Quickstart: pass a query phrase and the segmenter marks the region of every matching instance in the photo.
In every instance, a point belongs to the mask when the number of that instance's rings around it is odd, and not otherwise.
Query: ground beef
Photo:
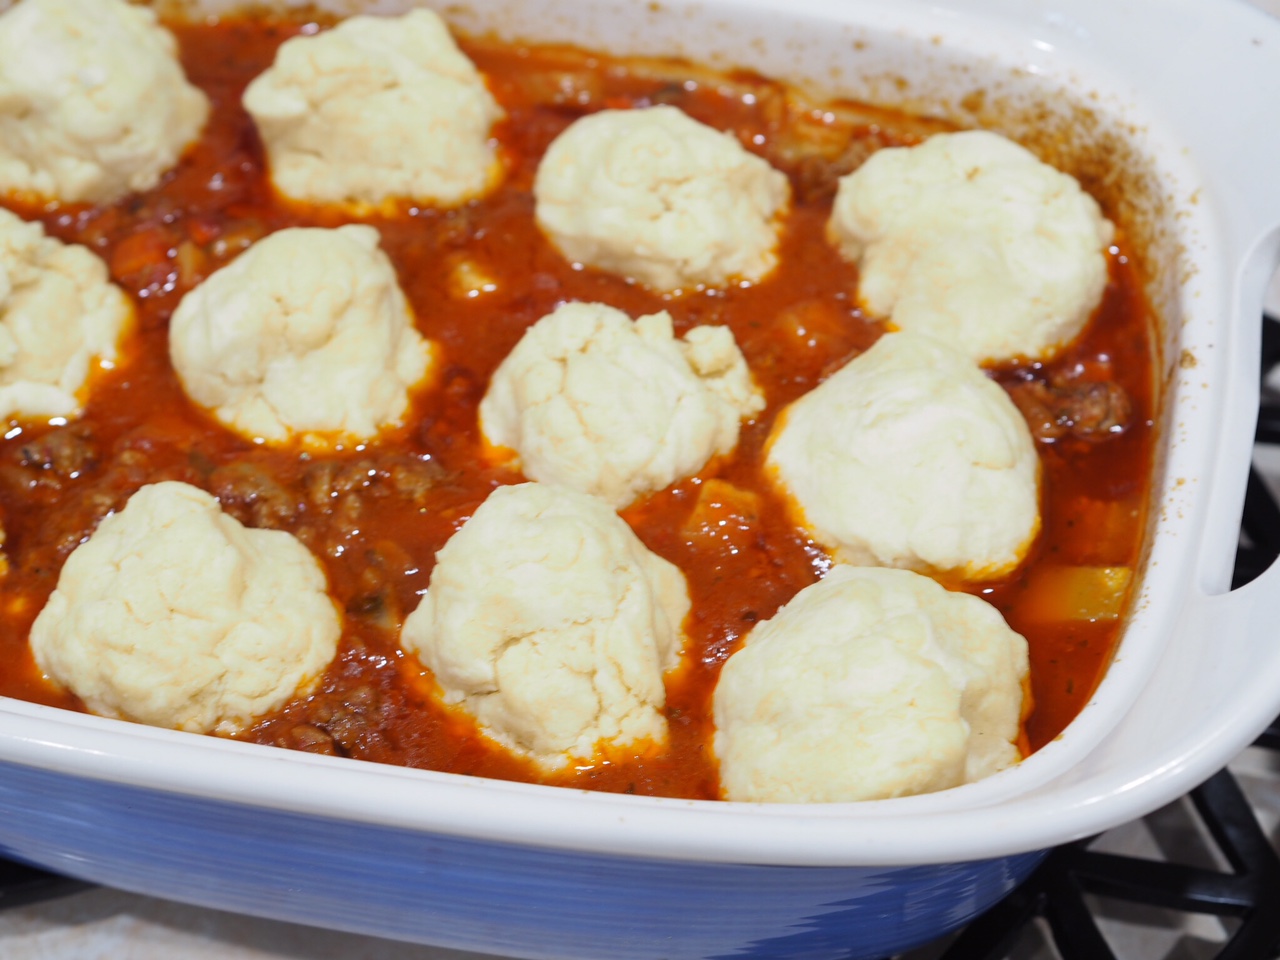
[[[305,515],[293,531],[306,546],[315,552],[337,558],[352,549],[359,534],[367,502],[395,498],[417,510],[425,507],[430,492],[451,476],[432,459],[411,454],[383,451],[377,460],[365,458],[348,461],[320,461],[307,466],[301,475],[299,497]]]
[[[341,695],[319,695],[314,698],[307,711],[311,722],[305,726],[299,736],[310,744],[303,749],[310,749],[314,752],[331,752],[346,756],[360,757],[381,744],[384,698],[379,688],[369,684],[361,684],[347,690]],[[326,736],[330,739],[327,746],[324,740]]]
[[[340,540],[358,529],[366,498],[398,497],[417,508],[425,505],[428,494],[446,474],[434,461],[407,455],[382,454],[378,460],[365,458],[349,461],[319,461],[306,467],[298,480],[286,481],[254,462],[238,462],[215,467],[195,456],[192,467],[204,477],[203,485],[219,499],[224,510],[249,527],[295,530],[311,546],[317,536],[307,518],[324,519]]]
[[[835,195],[839,179],[860,167],[881,145],[864,138],[853,138],[846,147],[833,157],[826,157],[815,154],[799,154],[792,163],[790,169],[793,189],[799,202],[804,203],[829,202]]]
[[[301,508],[297,497],[262,468],[252,463],[233,463],[216,468],[210,474],[208,480],[209,489],[219,500],[223,509],[248,527],[286,529],[298,518]]]
[[[389,540],[381,540],[365,550],[363,556],[364,563],[356,583],[360,592],[346,602],[346,611],[349,616],[357,617],[391,634],[397,634],[405,616],[405,602],[396,588],[404,583],[406,575],[418,565],[402,546]]]
[[[346,462],[319,462],[305,471],[303,479],[307,504],[326,516],[348,517],[354,519],[359,513],[359,495],[382,497],[394,494],[422,507],[428,493],[446,477],[445,471],[433,460],[404,455],[384,455],[379,460],[363,459]]]
[[[1042,380],[1032,379],[1014,384],[1009,388],[1012,398],[1024,415],[1034,437],[1042,441],[1054,441],[1068,436],[1092,442],[1102,441],[1123,433],[1129,425],[1132,413],[1129,397],[1122,387],[1115,382],[1071,379]]]
[[[326,730],[310,724],[302,724],[290,728],[277,739],[275,744],[286,748],[328,755],[340,755],[334,739]]]
[[[10,455],[0,467],[0,476],[7,485],[24,491],[57,493],[69,483],[93,469],[100,459],[90,427],[78,423],[45,432],[11,450]]]

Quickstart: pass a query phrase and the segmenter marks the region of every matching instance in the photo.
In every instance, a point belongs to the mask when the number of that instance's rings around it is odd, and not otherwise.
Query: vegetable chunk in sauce
[[[313,692],[264,718],[240,736],[263,744],[476,775],[675,797],[715,798],[720,788],[711,743],[710,697],[721,665],[748,631],[828,570],[830,558],[797,529],[761,471],[763,447],[777,412],[876,341],[884,328],[854,307],[857,273],[823,237],[836,179],[881,147],[916,143],[942,125],[853,104],[814,105],[774,82],[747,74],[718,75],[686,63],[620,60],[574,51],[462,41],[506,115],[494,128],[507,176],[485,199],[444,211],[410,203],[362,220],[377,227],[424,336],[440,346],[438,378],[414,400],[403,424],[380,440],[322,454],[252,444],[228,431],[186,399],[168,358],[167,323],[182,295],[264,235],[289,226],[339,226],[351,216],[279,201],[272,192],[255,126],[239,105],[242,91],[304,22],[267,19],[174,26],[186,75],[209,96],[214,111],[200,140],[162,185],[105,207],[6,205],[62,240],[84,244],[102,256],[138,308],[137,334],[114,368],[96,372],[83,418],[68,424],[12,423],[0,446],[0,517],[10,569],[0,583],[0,694],[76,709],[84,706],[43,680],[27,645],[28,632],[70,551],[144,484],[176,479],[212,491],[241,522],[290,531],[319,558],[345,618],[337,656]],[[396,633],[425,590],[436,553],[496,486],[524,478],[485,457],[476,412],[494,370],[534,322],[567,300],[607,303],[633,317],[668,310],[678,337],[700,323],[729,326],[768,405],[743,425],[737,448],[702,471],[627,508],[622,515],[647,547],[685,572],[693,608],[686,622],[688,667],[669,679],[665,712],[670,734],[665,752],[637,759],[621,752],[560,771],[544,772],[500,749],[466,717],[437,705],[431,677],[397,647]],[[965,587],[995,605],[1030,644],[1032,711],[1024,731],[1030,750],[1056,737],[1086,702],[1115,648],[1131,583],[1141,549],[1153,445],[1152,349],[1147,308],[1121,232],[1108,258],[1108,282],[1102,305],[1079,338],[1048,363],[989,370],[1029,417],[1042,467],[1042,532],[1024,563],[1003,580]],[[532,183],[546,145],[587,111],[667,104],[735,137],[790,177],[794,199],[780,232],[777,270],[758,283],[666,297],[601,271],[574,269],[535,227]],[[1118,592],[1091,610],[1058,603],[1054,582],[1111,584]]]

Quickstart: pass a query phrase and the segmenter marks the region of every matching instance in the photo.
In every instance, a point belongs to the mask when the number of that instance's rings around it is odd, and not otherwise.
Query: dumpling
[[[447,703],[460,704],[493,738],[550,770],[598,752],[666,741],[664,672],[676,667],[683,644],[683,620],[691,607],[683,575],[674,565],[650,552],[607,504],[597,498],[552,485],[529,483],[497,488],[439,552],[423,601],[404,623],[400,642],[433,672]]]
[[[458,48],[441,18],[430,10],[416,9],[398,17],[354,16],[317,35],[293,37],[281,46],[272,66],[248,85],[242,102],[257,124],[267,151],[272,181],[283,195],[302,201],[375,205],[397,197],[453,207],[488,191],[502,174],[490,129],[503,114],[474,65]]]
[[[86,248],[47,237],[40,223],[29,223],[0,208],[0,417],[23,416],[71,417],[80,413],[89,376],[94,365],[114,362],[123,332],[132,323],[133,309],[128,297],[108,280],[107,265]]]
[[[1094,201],[1073,178],[1043,163],[1024,148],[991,132],[938,134],[916,147],[884,149],[872,155],[865,164],[841,179],[827,232],[844,256],[859,265],[858,299],[866,311],[891,321],[896,328],[946,340],[976,362],[1048,358],[1078,335],[1101,299],[1107,280],[1106,251],[1115,232]]]
[[[629,277],[661,292],[760,280],[776,266],[779,221],[789,202],[790,190],[786,177],[762,159],[746,151],[734,137],[697,122],[674,107],[661,106],[638,110],[606,110],[577,119],[550,145],[539,166],[534,185],[537,224],[567,259]]]
[[[206,96],[188,82],[176,57],[176,41],[157,21],[153,10],[120,0],[24,0],[0,16],[0,192],[28,194],[69,202],[103,203],[155,186],[201,132],[211,110]]]
[[[488,443],[516,451],[524,474],[534,480],[559,483],[601,497],[618,509],[701,469],[714,455],[729,453],[737,443],[741,419],[763,410],[764,400],[728,327],[696,326],[678,341],[666,311],[632,320],[626,314],[601,303],[571,303],[562,306],[533,325],[493,375],[480,409],[481,428]]]
[[[889,334],[779,414],[768,442],[765,471],[789,498],[801,524],[845,562],[953,572],[972,579],[997,578],[1017,566],[1039,531],[1039,460],[1026,422],[1008,395],[972,362],[945,343],[907,332]]]
[[[909,571],[836,566],[819,582],[801,591],[772,618],[757,625],[723,667],[714,695],[715,748],[724,799],[757,802],[836,802],[881,799],[935,791],[982,779],[1017,762],[1028,660],[1026,640],[1008,627],[996,609],[978,597],[946,590],[927,577]]]
[[[267,236],[185,295],[172,317],[169,334],[171,359],[188,395],[233,430],[249,438],[278,444],[297,437],[316,447],[369,439],[385,428],[400,424],[408,409],[412,390],[426,379],[434,366],[434,347],[415,330],[413,315],[389,260],[379,247],[379,233],[370,226],[349,225],[337,228],[289,228]]]
[[[66,560],[55,590],[33,624],[29,640],[37,663],[51,679],[74,692],[94,713],[193,732],[234,734],[312,685],[333,658],[341,631],[340,614],[327,592],[326,577],[317,559],[288,532],[247,528],[221,511],[217,499],[196,488],[179,482],[162,482],[138,489],[121,511],[110,515]]]

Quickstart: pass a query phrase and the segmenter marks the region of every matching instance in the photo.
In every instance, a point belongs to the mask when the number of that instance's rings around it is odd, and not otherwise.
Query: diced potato
[[[1081,496],[1072,500],[1066,513],[1073,527],[1086,532],[1087,553],[1081,558],[1101,565],[1121,564],[1130,559],[1129,552],[1136,541],[1140,539],[1136,530],[1142,519],[1141,501],[1137,499],[1104,500]]]
[[[110,258],[110,268],[113,275],[119,279],[133,278],[151,271],[159,267],[166,267],[169,259],[169,253],[174,244],[174,237],[170,230],[161,224],[134,232],[118,243]]]
[[[235,256],[247,249],[267,233],[265,225],[254,219],[245,219],[222,231],[218,237],[210,244],[208,251],[211,256],[219,260],[227,259]]]
[[[182,286],[189,289],[199,284],[209,273],[209,258],[206,252],[190,240],[183,240],[176,249],[176,261],[178,268],[179,281]]]
[[[775,320],[776,329],[785,334],[785,345],[788,350],[811,349],[827,352],[847,345],[851,323],[848,310],[843,310],[834,302],[815,299],[805,299],[789,305],[778,313]]]
[[[1060,621],[1108,621],[1117,619],[1122,613],[1132,579],[1132,568],[1125,566],[1048,566],[1036,571],[1027,587],[1023,609],[1031,617],[1043,622]]]
[[[753,526],[758,520],[760,512],[760,496],[754,492],[741,489],[726,481],[712,478],[701,482],[697,503],[682,528],[683,535],[692,543],[715,541],[717,546],[729,547],[730,552],[736,553],[755,537]]]
[[[471,299],[487,293],[494,292],[497,288],[497,280],[485,266],[473,258],[462,256],[458,256],[453,259],[448,280],[449,295],[457,299]]]
[[[520,86],[528,100],[534,104],[556,106],[591,107],[601,102],[605,95],[603,79],[596,73],[588,70],[543,70],[531,71],[521,77]]]

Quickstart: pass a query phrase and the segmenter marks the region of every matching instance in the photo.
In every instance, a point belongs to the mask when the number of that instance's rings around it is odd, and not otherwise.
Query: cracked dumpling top
[[[827,232],[844,257],[859,264],[858,296],[863,308],[902,329],[927,334],[952,343],[977,362],[1048,358],[1078,335],[1100,301],[1107,282],[1106,252],[1115,232],[1094,201],[1073,178],[1039,161],[1026,149],[992,132],[973,131],[935,135],[917,147],[882,149],[840,181]]]
[[[556,486],[530,483],[496,488],[438,554],[422,604],[405,620],[401,644],[433,672],[446,701],[462,705],[494,739],[551,770],[574,758],[590,759],[599,750],[666,740],[664,673],[677,665],[683,642],[682,624],[690,605],[683,575],[674,565],[650,552],[623,521],[600,499]]]
[[[176,57],[176,44],[171,34],[157,24],[153,11],[118,0],[23,0],[0,16],[0,192],[22,193],[69,202],[110,202],[129,192],[150,189],[175,164],[186,147],[197,138],[210,113],[206,96],[188,83]]]
[[[972,580],[999,577],[1021,562],[1039,529],[1039,461],[1025,420],[1005,391],[952,346],[917,334],[892,332],[779,414],[768,442],[765,471],[788,497],[803,525],[842,562],[955,572]]]
[[[80,697],[93,713],[194,732],[234,734],[304,690],[320,676],[335,654],[342,623],[317,559],[288,532],[246,528],[222,511],[213,496],[184,483],[164,482],[140,488],[121,511],[107,516],[91,536],[68,556],[55,590],[31,627],[30,643],[38,666],[53,680]]]
[[[8,211],[0,209],[0,419],[15,416],[75,416],[81,411],[85,386],[94,363],[110,363],[115,359],[120,338],[132,318],[132,307],[124,292],[109,282],[106,265],[88,249],[47,237],[41,224],[26,222]]]
[[[765,405],[730,329],[718,326],[694,327],[679,341],[674,335],[671,316],[665,311],[632,321],[625,313],[600,303],[569,303],[535,323],[495,372],[480,408],[481,429],[489,444],[514,450],[527,477],[598,495],[618,509],[701,469],[712,456],[729,453],[737,444],[741,418],[758,413]]]
[[[233,430],[251,439],[281,444],[297,435],[313,446],[372,438],[383,428],[399,424],[408,410],[411,389],[425,380],[433,365],[434,349],[415,329],[413,315],[388,258],[379,248],[379,233],[370,226],[349,225],[337,228],[289,228],[262,239],[186,295],[172,316],[169,335],[171,360],[188,395]]]
[[[837,565],[821,581],[802,590],[772,618],[757,625],[723,667],[713,698],[715,741],[724,799],[755,802],[838,802],[882,799],[936,791],[981,779],[1017,762],[1028,659],[1026,639],[1009,628],[995,607],[974,596],[946,590],[931,579],[913,572]]]
[[[379,204],[390,199],[410,199],[449,207],[480,195],[496,184],[501,172],[490,129],[502,112],[473,64],[458,48],[442,20],[432,11],[417,9],[398,17],[354,16],[317,35],[291,38],[280,47],[273,65],[247,86],[242,102],[256,123],[267,151],[272,182],[288,198],[319,203]]]
[[[776,266],[778,221],[789,202],[790,188],[785,176],[759,157],[747,152],[734,136],[699,123],[674,107],[659,106],[640,110],[607,110],[577,119],[549,147],[538,169],[534,187],[537,223],[567,259],[632,278],[660,292],[760,279]]]

